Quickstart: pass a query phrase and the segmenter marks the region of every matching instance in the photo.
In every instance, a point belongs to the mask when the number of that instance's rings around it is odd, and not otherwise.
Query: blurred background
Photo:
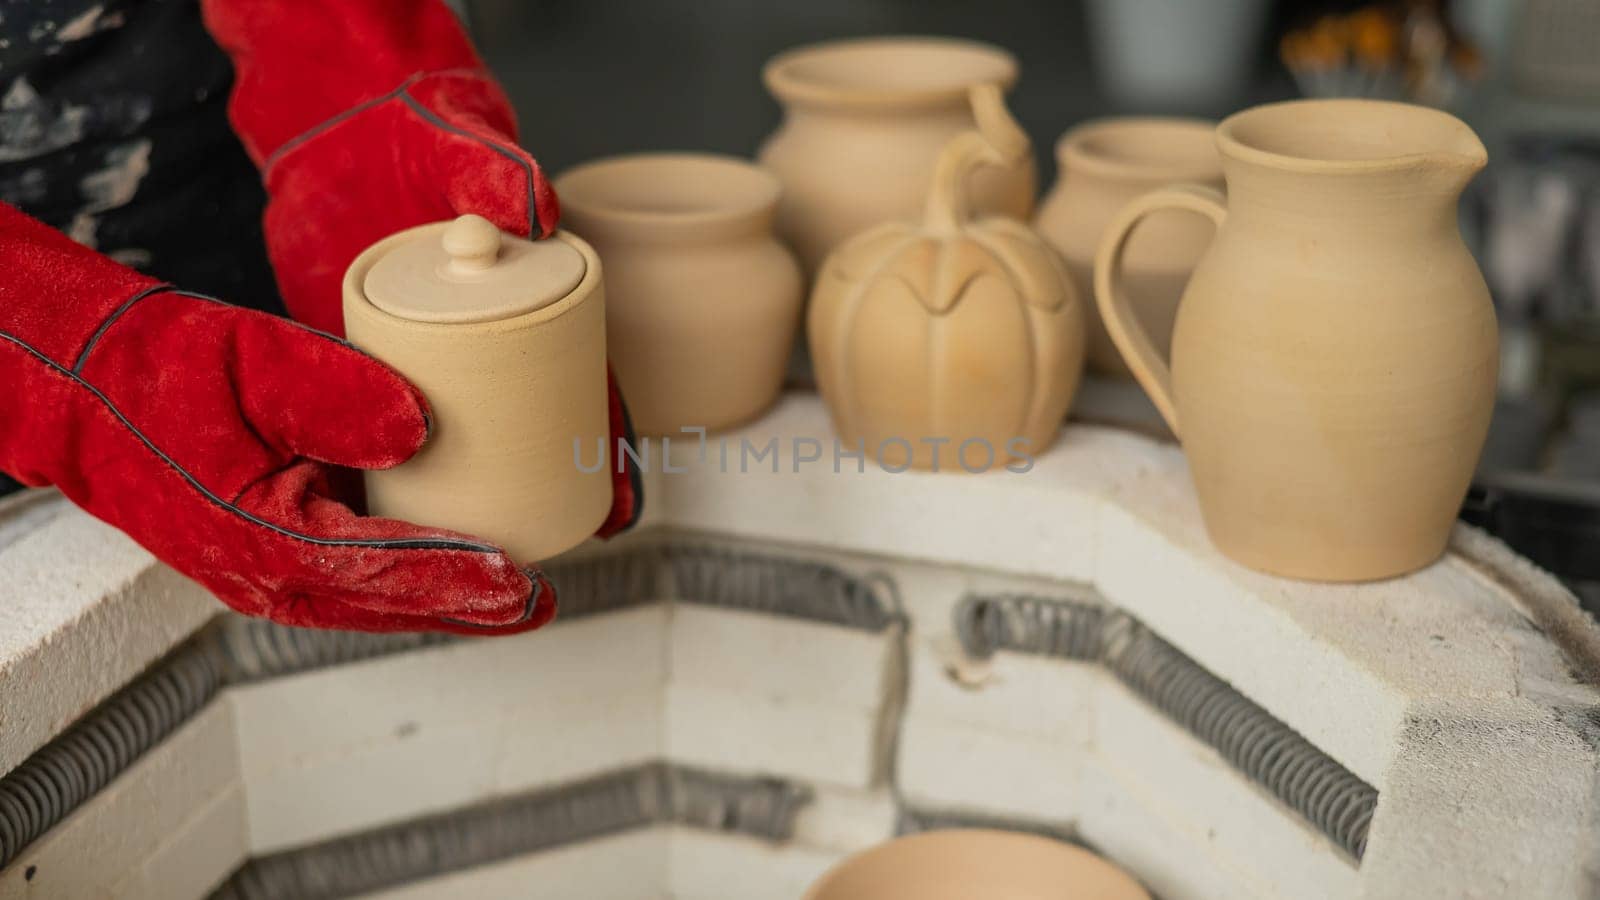
[[[781,115],[760,81],[761,66],[773,55],[792,46],[841,37],[892,34],[945,34],[985,40],[1015,53],[1023,72],[1009,105],[1034,140],[1042,188],[1055,180],[1054,143],[1062,132],[1088,118],[1136,112],[1219,117],[1255,103],[1301,96],[1380,96],[1443,107],[1470,122],[1490,149],[1491,164],[1463,200],[1462,226],[1496,297],[1502,332],[1501,396],[1477,483],[1462,518],[1484,526],[1568,581],[1600,612],[1600,0],[1418,0],[1378,3],[1281,0],[655,0],[464,0],[463,11],[490,65],[500,74],[519,109],[524,142],[553,174],[592,158],[642,150],[704,150],[751,156]]]

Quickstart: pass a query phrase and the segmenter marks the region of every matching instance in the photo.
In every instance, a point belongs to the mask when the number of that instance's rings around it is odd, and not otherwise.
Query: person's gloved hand
[[[559,213],[556,197],[537,162],[517,144],[515,117],[508,100],[482,64],[453,14],[438,0],[202,0],[205,25],[236,64],[236,80],[228,110],[235,130],[262,172],[270,196],[265,221],[269,252],[287,308],[296,319],[329,333],[342,334],[341,279],[349,263],[368,245],[403,229],[474,212],[510,233],[536,239],[554,232]]]
[[[360,517],[328,495],[329,464],[375,469],[399,464],[418,450],[429,428],[426,402],[400,375],[339,340],[278,318],[170,288],[84,248],[42,224],[0,203],[0,469],[28,485],[54,485],[85,510],[124,531],[162,560],[195,579],[239,611],[292,625],[375,631],[447,631],[470,634],[507,633],[537,628],[555,613],[554,593],[540,574],[526,573],[497,548],[466,536],[385,519]]]
[[[350,262],[369,245],[400,230],[469,213],[483,216],[507,232],[536,239],[553,233],[560,214],[556,197],[537,162],[517,144],[516,118],[506,97],[482,63],[453,13],[439,0],[201,0],[205,25],[234,62],[237,77],[228,112],[235,130],[262,171],[269,197],[264,225],[270,258],[287,308],[300,322],[343,336],[341,280]],[[598,536],[607,537],[631,525],[642,507],[642,487],[632,462],[613,468],[613,508]],[[623,402],[612,379],[612,447],[620,437],[632,441]]]

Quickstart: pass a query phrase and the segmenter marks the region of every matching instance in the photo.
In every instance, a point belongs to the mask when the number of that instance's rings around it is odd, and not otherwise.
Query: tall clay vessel
[[[1220,551],[1252,568],[1289,577],[1333,581],[1377,580],[1421,568],[1441,556],[1487,433],[1498,366],[1497,324],[1487,288],[1458,231],[1457,204],[1463,188],[1487,162],[1483,145],[1465,124],[1442,111],[1362,99],[1277,103],[1236,113],[1216,129],[1229,196],[1193,186],[1141,196],[1111,224],[1096,261],[1096,292],[1110,335],[1186,449],[1207,529]],[[1195,270],[1178,311],[1169,367],[1133,317],[1118,271],[1130,229],[1147,214],[1170,207],[1200,213],[1215,221],[1219,234]]]
[[[1008,90],[1018,77],[1015,59],[999,48],[973,41],[926,37],[895,37],[837,41],[794,49],[776,57],[764,68],[764,82],[784,108],[784,122],[759,151],[759,160],[779,177],[785,190],[778,211],[778,233],[796,251],[806,272],[813,273],[832,247],[869,228],[893,220],[914,220],[921,210],[940,150],[955,136],[976,127],[967,92],[975,85],[992,84]],[[1036,178],[1032,156],[1027,154],[974,175],[972,187],[975,209],[1025,219],[1032,209]]]
[[[1043,452],[1055,438],[1076,389],[1083,363],[1084,327],[1081,305],[1055,252],[1026,225],[1009,218],[974,219],[965,185],[969,172],[986,163],[1004,165],[1027,153],[1027,139],[1004,110],[998,86],[973,88],[980,129],[956,137],[940,157],[921,223],[887,223],[854,238],[830,255],[818,277],[808,313],[807,334],[818,383],[843,443],[860,446],[887,467],[979,472],[1012,465]]]
[[[1124,206],[1143,193],[1177,182],[1223,188],[1222,170],[1214,139],[1215,123],[1197,119],[1155,118],[1127,118],[1090,121],[1067,132],[1056,145],[1060,177],[1041,203],[1034,225],[1061,254],[1081,296],[1092,298],[1094,259],[1106,227]],[[1208,220],[1182,211],[1151,214],[1131,237],[1123,258],[1123,280],[1139,321],[1163,356],[1169,349],[1177,305],[1189,275],[1211,241],[1213,230]],[[1093,303],[1086,303],[1089,326],[1088,366],[1103,374],[1127,377],[1132,375],[1110,339]]]
[[[374,514],[428,523],[491,539],[519,562],[537,562],[577,545],[595,532],[607,515],[612,499],[610,474],[595,458],[609,438],[604,303],[599,259],[585,243],[564,232],[535,243],[504,234],[479,216],[411,228],[372,245],[353,261],[344,278],[344,316],[349,339],[410,378],[429,400],[433,427],[428,441],[413,458],[393,469],[365,473],[369,506]]]

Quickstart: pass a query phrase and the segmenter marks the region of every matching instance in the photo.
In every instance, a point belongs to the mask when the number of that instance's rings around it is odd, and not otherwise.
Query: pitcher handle
[[[1178,415],[1173,401],[1170,369],[1134,315],[1130,299],[1120,285],[1121,263],[1126,244],[1138,223],[1148,215],[1161,209],[1178,208],[1204,214],[1220,228],[1227,214],[1224,196],[1218,190],[1198,185],[1177,185],[1140,196],[1123,208],[1108,227],[1096,254],[1094,280],[1096,301],[1110,337],[1132,372],[1174,434],[1180,434]]]

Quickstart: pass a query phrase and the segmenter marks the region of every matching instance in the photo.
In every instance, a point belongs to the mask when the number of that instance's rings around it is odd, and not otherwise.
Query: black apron
[[[0,198],[86,245],[164,281],[244,305],[282,312],[262,242],[261,219],[264,197],[260,179],[224,116],[233,74],[228,60],[202,26],[198,0],[26,0],[0,5]]]
[[[197,0],[0,0],[0,199],[101,252],[166,282],[281,315],[283,310],[266,256],[260,227],[265,196],[259,176],[229,126],[225,114],[232,73],[230,62],[203,28]],[[20,486],[0,473],[0,496]]]

